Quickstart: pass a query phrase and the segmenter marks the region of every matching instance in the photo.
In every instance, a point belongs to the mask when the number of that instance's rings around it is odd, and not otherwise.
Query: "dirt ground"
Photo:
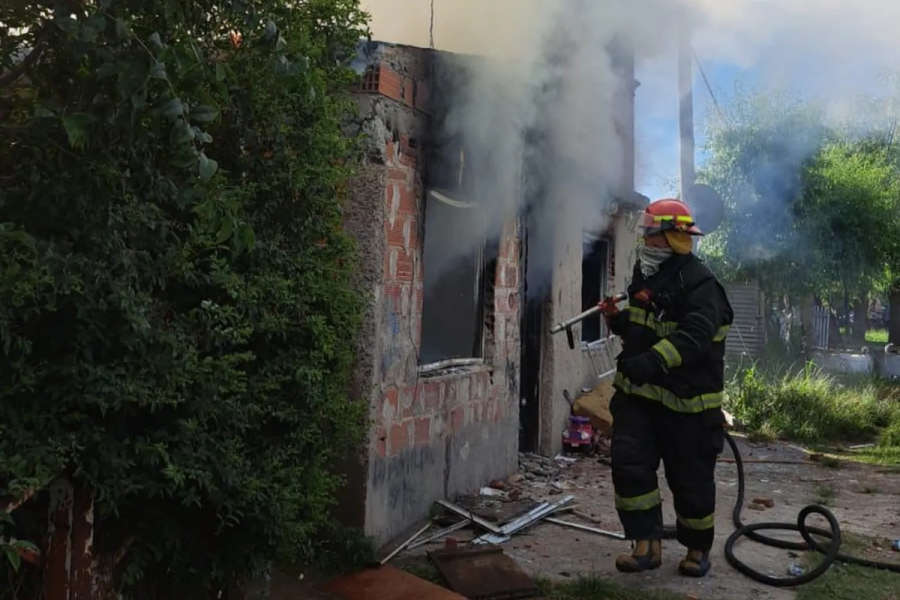
[[[718,467],[718,500],[713,570],[703,581],[680,578],[675,567],[685,551],[673,540],[664,543],[664,566],[654,573],[623,576],[614,569],[614,556],[629,549],[629,543],[544,522],[517,535],[502,546],[530,575],[559,581],[586,575],[601,575],[631,586],[672,591],[693,598],[723,600],[777,600],[794,598],[794,591],[760,585],[734,572],[724,559],[723,543],[733,530],[731,514],[737,491],[737,474],[734,464],[721,461]],[[751,461],[799,461],[807,464],[779,464],[775,462],[751,462],[745,465],[748,503],[758,497],[774,501],[774,506],[760,510],[744,509],[744,522],[774,521],[795,523],[798,510],[811,503],[825,504],[835,513],[843,531],[885,540],[900,539],[900,473],[867,465],[842,463],[839,468],[808,461],[804,450],[781,444],[756,444],[738,439],[743,457]],[[470,501],[483,514],[507,512],[527,498],[552,502],[568,494],[576,497],[577,510],[556,517],[611,531],[621,530],[615,514],[610,468],[595,458],[582,458],[573,462],[525,455],[520,462],[522,472],[504,485],[503,496],[484,496]],[[801,563],[797,555],[744,540],[737,545],[738,556],[758,570],[774,576],[787,576],[789,567]],[[867,558],[889,560],[898,557],[886,541],[866,550]],[[666,524],[675,523],[671,500],[662,470],[659,475]],[[813,523],[826,528],[825,522],[814,517]],[[459,541],[466,540],[467,533],[455,534]],[[723,459],[731,456],[727,449]]]
[[[855,534],[873,539],[865,547],[846,550],[876,561],[897,562],[900,554],[890,548],[891,541],[900,539],[900,471],[856,463],[810,462],[804,450],[784,444],[759,444],[736,438],[746,463],[747,504],[757,498],[774,501],[770,508],[744,509],[743,518],[748,523],[765,521],[796,522],[797,512],[810,503],[824,504],[836,515],[845,534]],[[562,582],[584,576],[601,576],[632,588],[668,590],[693,600],[793,600],[796,592],[758,584],[736,573],[724,560],[723,543],[733,530],[731,514],[737,491],[737,474],[728,449],[717,468],[718,500],[713,570],[704,580],[690,580],[679,576],[675,568],[684,551],[674,540],[664,542],[664,567],[647,575],[622,575],[614,569],[615,555],[630,549],[627,542],[542,522],[516,535],[502,546],[530,576]],[[541,501],[555,502],[567,494],[575,497],[576,510],[554,515],[560,519],[610,531],[621,530],[615,513],[610,469],[601,458],[548,458],[522,454],[519,473],[506,482],[495,482],[476,497],[456,501],[491,521],[507,522]],[[801,556],[745,540],[737,543],[738,556],[756,569],[773,576],[787,576],[791,566],[803,564]],[[334,596],[316,593],[292,577],[279,576],[264,591],[248,594],[248,598],[334,600]],[[399,554],[390,564],[397,566],[427,564],[426,552],[446,542],[442,540]],[[665,523],[674,524],[671,498],[661,469],[659,475],[664,501]],[[462,530],[451,535],[461,544],[482,532]],[[826,528],[825,522],[815,517],[811,523]]]

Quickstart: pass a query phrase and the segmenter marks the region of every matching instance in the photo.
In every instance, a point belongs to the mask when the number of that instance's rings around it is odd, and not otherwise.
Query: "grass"
[[[881,344],[888,344],[888,331],[885,329],[876,329],[874,330],[868,330],[865,336],[866,342],[870,343]]]
[[[797,369],[765,370],[752,367],[735,375],[726,388],[726,404],[729,410],[743,422],[755,439],[786,439],[805,444],[851,443],[878,440],[879,444],[876,450],[859,454],[880,461],[894,461],[900,452],[900,387],[870,378],[864,379],[846,378],[842,380],[824,373],[812,366]]]
[[[898,600],[900,596],[900,574],[851,565],[836,564],[821,577],[806,585],[799,588],[796,600],[857,600],[862,597],[871,600]],[[868,551],[875,540],[845,533],[841,552],[856,556],[869,557],[882,561],[886,560],[883,552],[878,556],[870,556]],[[821,562],[821,555],[814,553],[806,555],[802,562],[807,568],[812,569]],[[885,546],[889,541],[881,540],[881,545]]]

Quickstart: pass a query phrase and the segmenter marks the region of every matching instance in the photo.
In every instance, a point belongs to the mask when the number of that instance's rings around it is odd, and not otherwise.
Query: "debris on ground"
[[[370,600],[376,598],[380,600],[408,600],[414,598],[418,600],[466,600],[465,597],[402,570],[388,566],[363,571],[331,581],[323,587],[326,592],[337,595],[348,600]]]
[[[452,546],[431,551],[427,554],[447,583],[450,589],[469,599],[491,600],[497,598],[509,599],[518,598],[530,598],[538,595],[539,591],[532,579],[499,547],[486,545],[464,547]]]
[[[760,505],[766,508],[773,508],[775,505],[775,501],[770,498],[765,498],[757,497],[752,500],[752,504]]]
[[[429,522],[382,559],[379,564],[385,564],[403,551],[412,551],[424,546],[441,544],[455,547],[461,544],[476,546],[503,544],[520,532],[540,522],[552,523],[562,527],[622,540],[622,534],[597,527],[603,523],[596,516],[578,510],[575,497],[567,492],[576,489],[582,491],[605,487],[612,484],[602,479],[591,481],[579,481],[583,464],[587,461],[593,461],[594,457],[558,455],[552,458],[523,452],[519,458],[520,470],[505,481],[496,479],[480,489],[478,494],[460,498],[453,502],[442,500],[435,503],[439,511]],[[564,513],[570,514],[577,521],[557,519]]]

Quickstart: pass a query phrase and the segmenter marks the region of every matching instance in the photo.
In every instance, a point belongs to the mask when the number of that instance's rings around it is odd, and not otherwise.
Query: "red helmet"
[[[643,225],[645,235],[651,235],[667,231],[681,231],[693,235],[704,235],[696,225],[687,205],[679,200],[673,199],[661,199],[650,204],[646,209],[643,215]]]

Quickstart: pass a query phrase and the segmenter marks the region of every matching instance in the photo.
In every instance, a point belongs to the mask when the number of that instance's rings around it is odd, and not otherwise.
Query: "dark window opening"
[[[426,205],[423,257],[424,271],[424,290],[421,347],[418,362],[423,365],[456,358],[484,358],[484,324],[493,320],[493,303],[487,301],[494,296],[487,288],[495,282],[488,282],[486,263],[491,262],[496,251],[482,244],[473,250],[470,244],[461,244],[460,239],[471,239],[472,222],[481,218],[477,208],[462,208],[441,200],[429,193]]]
[[[609,244],[607,240],[585,235],[584,241],[582,267],[582,310],[587,310],[596,305],[608,294],[609,266]],[[598,314],[587,318],[582,322],[581,335],[582,342],[590,343],[608,337],[607,326],[604,319]]]

